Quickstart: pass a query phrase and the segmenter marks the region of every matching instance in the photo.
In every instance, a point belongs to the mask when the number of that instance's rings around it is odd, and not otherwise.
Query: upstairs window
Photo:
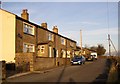
[[[24,33],[25,33],[29,34],[34,35],[34,27],[28,24],[24,23],[24,31],[23,29]]]
[[[34,52],[34,44],[24,43],[23,46],[23,52]]]
[[[70,46],[73,47],[74,47],[74,43],[72,42],[70,42]]]
[[[53,40],[53,34],[49,33],[48,36],[48,40],[54,41]]]
[[[61,37],[61,44],[65,45],[66,43],[65,44],[65,39]]]

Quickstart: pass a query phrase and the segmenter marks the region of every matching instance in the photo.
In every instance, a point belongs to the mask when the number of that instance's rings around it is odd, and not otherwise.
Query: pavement
[[[7,79],[16,78],[17,77],[24,76],[29,74],[36,73],[40,74],[49,72],[53,70],[58,69],[62,67],[65,67],[63,66],[58,66],[60,67],[55,67],[50,69],[38,71],[32,71],[20,73],[18,73],[14,75],[8,77]],[[69,66],[71,65],[66,65]]]
[[[60,67],[55,67],[50,69],[38,71],[30,71],[28,72],[18,73],[14,75],[8,77],[7,79],[16,78],[17,77],[24,76],[29,74],[36,73],[40,74],[49,72],[53,70],[59,69],[65,66],[58,66]],[[66,65],[66,67],[70,66],[71,65]],[[87,63],[89,63],[88,61]]]
[[[26,72],[22,73],[19,73],[9,77],[7,78],[13,78],[26,75],[33,73],[31,72]]]

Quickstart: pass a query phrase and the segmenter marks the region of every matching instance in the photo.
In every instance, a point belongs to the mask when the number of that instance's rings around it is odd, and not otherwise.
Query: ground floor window
[[[70,54],[71,55],[69,50],[68,52],[67,50],[67,58],[70,58]]]
[[[40,52],[41,53],[45,53],[45,45],[41,45],[39,46]]]
[[[62,57],[65,58],[66,58],[66,51],[64,50],[62,50]]]
[[[38,45],[37,55],[40,56],[46,56],[46,52],[47,54],[46,49],[46,45]],[[49,51],[48,50],[48,52],[49,52]]]
[[[34,51],[35,47],[34,44],[27,43],[23,43],[23,52],[34,52],[35,50]]]

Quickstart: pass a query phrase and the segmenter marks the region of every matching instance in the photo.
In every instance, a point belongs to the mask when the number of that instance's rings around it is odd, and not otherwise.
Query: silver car
[[[85,57],[83,56],[74,56],[72,60],[71,59],[71,63],[72,65],[77,64],[85,64]]]

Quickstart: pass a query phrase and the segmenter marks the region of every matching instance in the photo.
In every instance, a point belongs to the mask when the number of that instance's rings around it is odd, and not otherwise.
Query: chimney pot
[[[47,29],[47,23],[45,22],[46,23],[41,23],[41,26],[46,29]]]
[[[58,34],[58,30],[57,26],[53,26],[53,32],[54,32]]]
[[[23,13],[27,13],[28,10],[27,9],[23,9]]]

